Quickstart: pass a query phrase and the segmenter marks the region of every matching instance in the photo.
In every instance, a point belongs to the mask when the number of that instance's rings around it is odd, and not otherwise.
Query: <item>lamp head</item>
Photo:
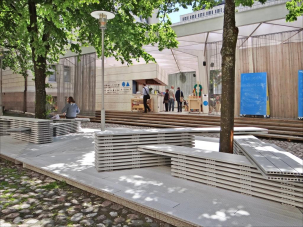
[[[107,20],[114,18],[116,16],[113,13],[105,11],[95,11],[91,13],[91,16],[99,20],[100,29],[104,29],[106,28]]]

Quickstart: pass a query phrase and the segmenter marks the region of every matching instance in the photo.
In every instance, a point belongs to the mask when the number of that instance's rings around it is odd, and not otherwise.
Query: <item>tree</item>
[[[222,85],[221,108],[221,120],[220,143],[220,152],[233,153],[233,139],[234,117],[234,109],[235,75],[235,56],[238,33],[238,29],[235,22],[235,7],[240,5],[247,6],[252,6],[254,2],[253,0],[225,0],[223,35],[223,43],[221,51],[222,59]],[[175,5],[179,3],[181,7],[186,8],[190,5],[196,10],[199,10],[203,7],[210,8],[222,2],[223,1],[215,1],[211,0],[207,1],[203,0],[167,0],[166,4],[161,9],[164,13],[178,11],[178,7]],[[303,9],[302,0],[292,0],[286,3],[289,13],[286,17],[288,21],[293,21],[297,19],[297,17],[303,14]],[[259,2],[264,3],[267,1],[265,0],[259,0]]]
[[[17,74],[21,74],[24,78],[25,83],[24,96],[24,104],[23,109],[25,113],[28,110],[26,105],[27,101],[27,83],[28,71],[33,69],[30,53],[30,48],[26,41],[27,40],[22,40],[22,34],[17,34],[20,32],[16,28],[15,20],[9,17],[5,20],[10,23],[0,23],[0,35],[1,45],[7,49],[7,51],[3,60],[3,68],[9,67],[12,70]],[[1,12],[0,15],[0,22],[4,21],[4,16],[5,14]],[[19,40],[11,39],[11,34],[20,37]]]
[[[170,21],[162,21],[156,25],[151,25],[140,23],[134,21],[134,15],[146,18],[151,17],[154,9],[159,8],[163,1],[159,0],[150,1],[146,0],[118,0],[114,1],[100,0],[18,0],[4,0],[0,2],[1,20],[1,27],[5,28],[6,35],[0,38],[1,44],[6,43],[22,43],[25,48],[30,47],[30,52],[35,80],[36,95],[35,114],[36,118],[46,118],[46,101],[45,80],[48,73],[48,69],[47,64],[51,64],[58,61],[60,55],[63,55],[65,51],[69,49],[74,52],[81,54],[81,46],[91,45],[95,47],[100,57],[101,53],[101,38],[98,21],[90,16],[90,12],[97,10],[103,10],[116,13],[116,17],[108,23],[105,41],[105,56],[112,56],[124,63],[131,64],[133,59],[138,60],[141,56],[147,61],[154,61],[153,57],[144,51],[143,46],[149,44],[158,44],[160,50],[167,48],[172,48],[177,46],[174,33],[170,26]]]
[[[252,6],[255,1],[249,0],[225,0],[224,18],[223,33],[223,45],[221,50],[222,60],[222,88],[221,111],[221,120],[220,143],[220,147],[219,151],[227,153],[233,153],[233,139],[234,117],[234,98],[235,88],[234,90],[235,82],[235,55],[238,32],[238,29],[235,24],[235,6],[239,6],[241,4],[244,6]],[[287,3],[288,9],[290,10],[286,20],[291,21],[296,20],[298,16],[302,15],[302,5],[300,6],[293,2],[302,2],[302,0],[292,0],[292,3]],[[266,2],[266,0],[259,0],[262,4]]]

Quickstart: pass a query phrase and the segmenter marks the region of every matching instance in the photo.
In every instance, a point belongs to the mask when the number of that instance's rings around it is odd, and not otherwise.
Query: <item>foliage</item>
[[[286,7],[289,11],[289,13],[286,17],[286,21],[290,22],[292,21],[296,21],[299,16],[303,15],[303,0],[291,0],[286,3]]]
[[[46,64],[52,64],[58,61],[60,55],[64,55],[66,49],[81,54],[81,46],[87,46],[91,45],[95,47],[99,56],[101,55],[101,32],[99,28],[98,21],[89,14],[93,11],[98,10],[109,11],[115,13],[116,17],[109,21],[105,35],[105,56],[113,56],[123,63],[132,64],[133,59],[139,60],[141,57],[147,62],[156,60],[151,55],[147,54],[143,48],[144,45],[158,45],[159,50],[176,47],[177,43],[175,34],[170,26],[171,22],[168,20],[163,20],[159,23],[150,25],[145,23],[135,22],[135,16],[145,18],[151,17],[154,9],[160,8],[164,1],[160,0],[151,1],[145,0],[118,0],[114,1],[100,0],[81,0],[77,1],[71,0],[4,0],[0,2],[0,16],[1,20],[0,25],[1,30],[0,41],[0,45],[4,45],[11,48],[12,52],[5,64],[11,68],[30,69],[34,72],[35,77],[36,95],[36,117],[45,118],[45,79],[48,74],[48,69]],[[19,72],[24,75],[26,70]],[[21,67],[17,67],[17,61]],[[20,59],[21,55],[25,59]],[[14,51],[16,55],[12,54]]]

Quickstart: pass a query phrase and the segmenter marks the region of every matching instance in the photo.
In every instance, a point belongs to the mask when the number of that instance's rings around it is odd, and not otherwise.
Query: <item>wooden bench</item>
[[[269,179],[277,180],[284,179],[289,181],[291,180],[296,181],[303,182],[303,160],[275,145],[263,142],[251,135],[246,136],[236,136],[234,142],[235,151],[244,155],[259,169],[263,176]]]
[[[47,143],[51,143],[52,141],[52,133],[51,124],[50,126],[51,121],[49,120],[31,118],[19,117],[5,116],[1,116],[0,119],[2,121],[9,121],[10,123],[10,129],[7,130],[13,138],[33,143],[42,144]]]
[[[69,133],[75,133],[80,131],[81,129],[81,120],[77,119],[55,119],[54,118],[53,123],[64,123],[65,125],[60,125],[63,127],[65,127],[60,130],[62,131],[67,131]],[[58,127],[60,127],[60,126],[59,124]]]
[[[127,169],[148,167],[164,165],[170,165],[170,159],[160,155],[147,153],[138,152],[137,147],[141,145],[162,144],[169,144],[192,147],[194,146],[194,136],[186,132],[169,129],[114,129],[101,132],[95,132],[95,164],[97,171],[109,171],[123,169]]]
[[[7,131],[10,127],[10,121],[6,119],[1,119],[0,117],[0,136],[2,135],[6,135],[8,134]]]
[[[173,176],[189,180],[198,182],[212,186],[230,190],[241,193],[278,202],[303,208],[303,184],[296,182],[283,179],[279,181],[265,179],[256,166],[254,165],[244,156],[234,154],[220,153],[216,151],[204,150],[186,147],[183,147],[164,144],[163,145],[157,144],[159,145],[138,146],[138,151],[145,153],[150,153],[160,155],[171,158],[171,172]]]

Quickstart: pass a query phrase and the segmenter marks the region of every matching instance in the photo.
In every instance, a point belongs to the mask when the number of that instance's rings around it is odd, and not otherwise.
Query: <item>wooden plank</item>
[[[295,160],[291,161],[291,159],[296,156],[289,154],[288,156],[286,152],[281,149],[279,151],[275,148],[268,144],[263,143],[253,136],[236,136],[235,141],[239,146],[243,148],[244,153],[250,157],[264,172],[266,174],[274,174],[276,175],[281,174],[300,175],[302,174],[302,170],[298,172],[296,169],[303,169],[303,165]],[[296,163],[295,169],[290,166],[292,165],[287,164],[287,160],[290,163]]]
[[[13,128],[7,129],[7,132],[30,132],[31,130],[31,128],[24,127],[21,127],[17,128]]]

